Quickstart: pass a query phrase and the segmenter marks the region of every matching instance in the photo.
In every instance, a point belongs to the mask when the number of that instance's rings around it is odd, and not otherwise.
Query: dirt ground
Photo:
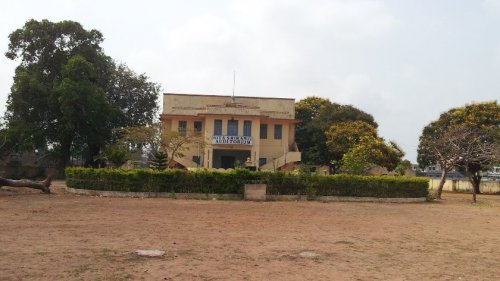
[[[470,194],[445,194],[441,202],[405,204],[381,203],[258,202],[87,197],[65,194],[63,188],[55,188],[55,194],[46,195],[34,190],[3,187],[0,191],[0,280],[500,280],[500,196],[479,195],[479,204],[470,204]],[[162,258],[139,257],[131,253],[139,249],[159,249],[167,252]]]

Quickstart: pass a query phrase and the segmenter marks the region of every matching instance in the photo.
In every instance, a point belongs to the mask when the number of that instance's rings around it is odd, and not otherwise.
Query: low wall
[[[245,200],[260,201],[265,201],[266,199],[266,191],[267,185],[265,184],[245,184],[244,187],[244,196]]]
[[[455,192],[472,192],[472,186],[468,180],[446,180],[445,184],[442,191]],[[480,185],[480,191],[483,193],[500,193],[500,181],[482,181]],[[429,189],[437,189],[440,183],[440,179],[434,179],[430,178],[429,181]]]
[[[113,191],[90,190],[84,189],[78,189],[74,188],[66,187],[66,192],[74,194],[94,196],[113,197],[138,198],[162,198],[185,199],[205,199],[212,200],[210,199],[231,200],[241,200],[242,196],[238,194],[216,194],[194,193],[177,193],[155,192],[135,192]]]
[[[96,190],[77,189],[66,187],[66,192],[75,194],[92,196],[142,198],[163,198],[186,199],[203,199],[208,200],[214,199],[225,200],[240,200],[244,199],[242,195],[236,194],[213,194],[193,193],[189,193],[141,192],[106,191]],[[313,198],[309,198],[305,195],[265,195],[265,201],[306,201],[308,200],[324,202],[374,202],[397,203],[406,203],[425,202],[426,198],[386,198],[364,197],[323,196],[318,196]]]

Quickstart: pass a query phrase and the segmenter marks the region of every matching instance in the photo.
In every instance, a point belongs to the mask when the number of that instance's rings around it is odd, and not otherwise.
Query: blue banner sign
[[[252,138],[249,136],[230,136],[220,135],[216,135],[212,137],[212,144],[220,144],[239,145],[252,145]]]

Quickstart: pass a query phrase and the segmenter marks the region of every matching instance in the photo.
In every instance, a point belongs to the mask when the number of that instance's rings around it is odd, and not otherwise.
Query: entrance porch
[[[218,149],[214,149],[213,151],[212,168],[220,168],[227,169],[234,168],[238,166],[243,166],[248,158],[251,157],[251,150],[234,150]]]

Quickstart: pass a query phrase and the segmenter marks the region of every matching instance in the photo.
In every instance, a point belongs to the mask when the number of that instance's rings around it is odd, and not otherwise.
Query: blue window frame
[[[281,124],[278,124],[274,125],[274,139],[282,139],[282,126]]]
[[[267,124],[260,124],[260,139],[267,139]]]
[[[245,120],[244,123],[243,132],[243,136],[251,136],[252,122],[249,120]]]
[[[220,136],[221,134],[222,136],[222,120],[217,119],[215,120],[214,121],[214,135]]]
[[[178,131],[181,136],[186,136],[187,130],[187,121],[181,120],[180,122],[179,120],[178,127]]]
[[[195,135],[201,135],[202,131],[202,122],[200,121],[194,121],[194,131]]]
[[[228,120],[228,129],[227,135],[230,136],[237,136],[238,134],[238,120]]]

